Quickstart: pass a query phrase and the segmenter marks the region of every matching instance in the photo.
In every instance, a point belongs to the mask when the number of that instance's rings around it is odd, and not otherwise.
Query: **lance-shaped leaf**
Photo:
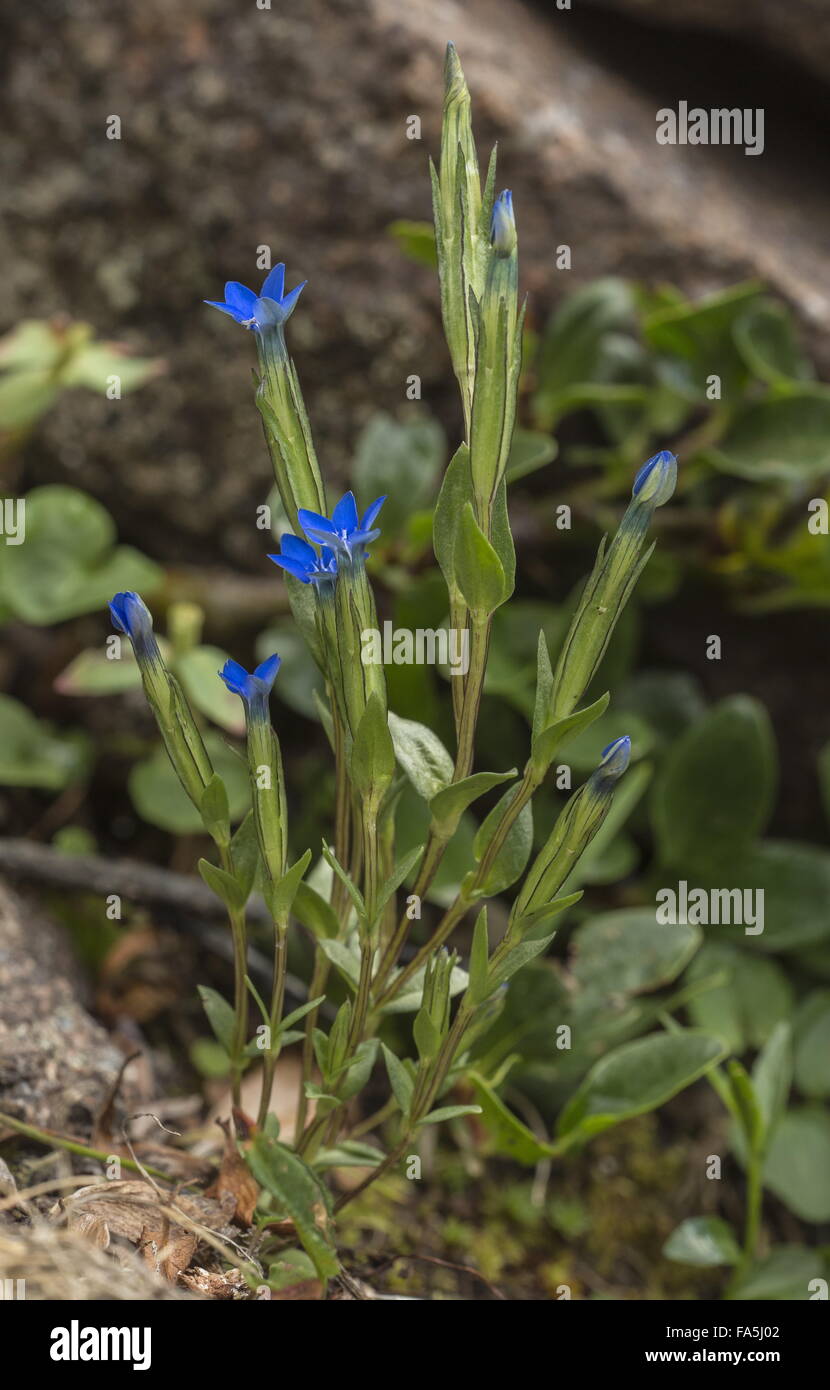
[[[417,791],[427,802],[451,783],[453,772],[453,759],[440,740],[429,727],[416,721],[402,718],[390,712],[387,720],[396,759]]]
[[[516,777],[518,769],[514,768],[502,774],[483,772],[473,774],[456,783],[452,783],[436,793],[430,800],[430,806],[435,824],[444,838],[450,838],[457,827],[463,813],[471,803],[495,787]]]
[[[339,1269],[339,1261],[334,1247],[333,1222],[326,1190],[311,1168],[296,1153],[260,1132],[255,1137],[248,1152],[247,1160],[255,1178],[277,1201],[285,1214],[293,1223],[302,1246],[312,1261],[321,1280],[325,1281],[335,1276]]]
[[[484,620],[510,596],[510,585],[502,563],[496,551],[479,526],[474,514],[472,506],[469,502],[465,504],[457,534],[453,558],[453,570],[455,582],[469,608],[479,620]]]

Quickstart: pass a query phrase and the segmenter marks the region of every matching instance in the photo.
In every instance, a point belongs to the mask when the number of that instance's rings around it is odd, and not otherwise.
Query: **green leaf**
[[[411,1104],[414,1088],[414,1081],[404,1064],[385,1044],[381,1044],[383,1056],[393,1094],[404,1117],[408,1116]]]
[[[228,846],[231,838],[229,805],[227,791],[220,777],[215,772],[203,791],[200,803],[200,810],[205,827],[218,843]]]
[[[535,942],[539,940],[541,931],[549,921],[582,899],[584,893],[580,890],[570,894],[561,896],[551,900],[546,904],[530,912],[517,917],[514,924],[517,935]]]
[[[535,1166],[543,1159],[550,1157],[554,1151],[554,1146],[539,1140],[528,1127],[511,1112],[489,1083],[475,1072],[470,1072],[469,1077],[481,1106],[485,1126],[493,1138],[495,1151],[513,1159],[526,1166]]]
[[[433,547],[436,559],[446,581],[451,597],[459,593],[454,570],[454,556],[461,515],[465,505],[473,496],[468,446],[461,444],[447,467],[436,504],[433,519]]]
[[[776,776],[774,740],[766,711],[756,700],[738,695],[720,703],[706,717],[687,731],[670,751],[656,779],[652,800],[652,820],[662,863],[683,869],[685,878],[698,869],[731,869],[737,856],[747,850],[766,823],[772,807]]]
[[[475,924],[469,962],[469,984],[467,994],[467,1003],[471,1006],[475,1006],[487,998],[490,991],[488,987],[489,946],[487,918],[487,910],[485,906],[479,913]]]
[[[234,872],[234,876],[239,884],[246,903],[253,888],[260,865],[260,849],[253,812],[249,810],[231,839],[231,853]]]
[[[135,810],[145,820],[173,834],[192,834],[203,830],[201,813],[192,803],[179,782],[163,746],[159,744],[152,754],[134,765],[129,774],[128,789]],[[205,746],[215,771],[225,785],[228,795],[231,822],[236,823],[244,817],[250,802],[250,789],[247,764],[214,733],[205,735]]]
[[[748,405],[737,416],[718,448],[707,450],[705,455],[720,471],[758,483],[768,482],[805,483],[820,479],[830,471],[830,392],[827,388],[813,387]]]
[[[175,660],[175,671],[190,702],[197,710],[225,730],[236,736],[242,736],[246,730],[243,702],[225,687],[218,674],[227,660],[227,653],[213,646],[200,646],[178,655]]]
[[[524,871],[531,853],[533,837],[532,805],[529,801],[517,816],[496,856],[481,890],[483,895],[489,897],[497,895],[516,882]],[[507,790],[479,828],[474,841],[474,853],[476,861],[480,863],[507,810],[518,793],[520,784],[516,783]]]
[[[268,906],[274,920],[281,924],[286,922],[294,903],[298,888],[311,860],[311,851],[309,848],[285,873],[278,883],[269,885],[266,892]]]
[[[794,1075],[796,1085],[803,1095],[811,1099],[823,1099],[830,1095],[830,1068],[827,1063],[830,1056],[830,989],[812,992],[800,1006],[794,1022],[795,1036]]]
[[[350,875],[339,862],[334,852],[324,841],[322,849],[324,859],[343,884],[347,891],[357,914],[359,921],[363,924],[367,924],[366,906],[362,894],[353,881]]]
[[[277,1141],[259,1133],[254,1137],[247,1155],[247,1160],[257,1182],[274,1196],[293,1223],[302,1246],[313,1262],[319,1278],[325,1281],[335,1276],[340,1268],[334,1245],[332,1220],[326,1191],[310,1167],[296,1154]]]
[[[810,1287],[816,1279],[827,1279],[827,1271],[820,1251],[798,1246],[781,1246],[772,1250],[767,1257],[751,1266],[730,1290],[726,1297],[734,1301],[807,1301],[816,1295],[816,1289]]]
[[[415,867],[422,857],[425,846],[420,844],[402,856],[389,878],[384,882],[378,893],[375,923],[376,924],[388,902],[397,892],[400,887],[411,874]]]
[[[688,972],[688,979],[694,981],[725,972],[726,981],[689,1002],[689,1014],[695,1025],[719,1037],[731,1052],[740,1053],[760,1047],[770,1036],[778,1023],[790,1016],[793,1005],[793,990],[785,974],[776,963],[762,959],[726,942],[708,940]],[[679,928],[664,926],[658,929],[673,933]]]
[[[323,1170],[344,1167],[377,1167],[383,1159],[383,1154],[371,1144],[353,1140],[343,1140],[335,1148],[321,1150],[314,1159],[313,1168]]]
[[[724,1219],[714,1216],[700,1216],[686,1219],[676,1228],[663,1246],[663,1254],[669,1260],[697,1267],[712,1267],[737,1264],[741,1257],[741,1250],[731,1227]]]
[[[482,1108],[477,1105],[451,1105],[436,1109],[418,1121],[418,1127],[423,1125],[440,1123],[444,1121],[472,1114],[482,1114]]]
[[[539,718],[540,728],[538,733],[534,732],[532,747],[532,758],[534,767],[540,775],[546,772],[558,750],[564,742],[588,728],[607,708],[611,695],[607,692],[589,706],[551,724],[544,728],[540,723],[544,716],[537,705],[537,713],[534,717],[534,731]]]
[[[198,862],[198,869],[207,886],[215,893],[231,912],[240,910],[244,905],[245,900],[242,886],[233,876],[221,868],[202,858]]]
[[[420,1060],[429,1061],[436,1057],[441,1046],[442,1036],[432,1019],[426,1007],[422,1005],[415,1018],[413,1024],[413,1035]]]
[[[317,701],[324,693],[324,681],[307,642],[305,635],[294,621],[271,625],[256,638],[256,654],[259,662],[278,651],[282,660],[279,677],[274,686],[274,696],[286,706],[309,719],[317,721],[320,717]],[[294,581],[301,590],[308,591],[311,586]],[[296,610],[301,600],[295,599],[292,606],[292,612]]]
[[[280,1252],[278,1258],[269,1264],[267,1286],[276,1293],[315,1281],[317,1277],[315,1266],[306,1253],[302,1250],[288,1249]]]
[[[447,838],[453,834],[463,813],[471,803],[495,787],[515,778],[518,770],[514,768],[502,774],[483,772],[473,774],[436,792],[430,800],[430,808],[436,825]]]
[[[614,277],[603,277],[568,296],[547,325],[541,342],[537,367],[538,388],[533,400],[533,412],[537,425],[550,429],[568,408],[568,397],[571,386],[594,381],[601,360],[603,344],[609,334],[633,326],[635,315],[634,289],[627,281]]]
[[[754,1064],[752,1072],[752,1083],[766,1138],[771,1135],[785,1109],[791,1087],[793,1070],[792,1047],[792,1033],[789,1023],[779,1022],[767,1039]]]
[[[569,970],[580,989],[604,996],[616,994],[635,994],[659,989],[675,980],[701,946],[702,934],[698,928],[683,923],[668,927],[657,922],[653,911],[634,908],[613,911],[588,919],[577,928],[571,939],[572,958],[569,963]]]
[[[210,1025],[217,1039],[227,1054],[231,1056],[235,1027],[235,1017],[233,1007],[215,990],[206,986],[197,986],[200,998]]]
[[[323,952],[336,968],[342,977],[353,989],[357,988],[360,969],[360,959],[359,950],[351,948],[349,944],[328,938],[320,938],[319,943]]]
[[[355,734],[351,755],[351,774],[356,793],[366,796],[377,795],[378,791],[388,784],[394,774],[395,754],[384,708],[376,691],[371,691]]]
[[[723,1059],[726,1052],[717,1038],[687,1029],[675,1034],[657,1034],[627,1043],[609,1053],[593,1066],[584,1081],[560,1114],[557,1129],[558,1136],[572,1140],[586,1139],[625,1119],[653,1110],[690,1085]]]
[[[401,718],[390,711],[387,721],[396,759],[420,795],[428,801],[446,788],[453,775],[453,759],[439,738],[426,726],[416,721]]]
[[[499,556],[478,525],[471,503],[467,502],[461,514],[453,556],[453,574],[455,583],[470,610],[482,620],[491,614],[509,595],[508,579]]]
[[[117,546],[114,523],[104,507],[79,490],[63,485],[51,485],[32,489],[26,496],[26,544],[0,547],[0,595],[17,619],[37,625],[46,625],[105,608],[113,594],[124,589],[147,593],[157,589],[163,577],[160,568],[133,548]]]
[[[335,938],[339,931],[339,922],[337,916],[327,901],[309,884],[302,882],[298,884],[293,904],[293,911],[298,920],[317,938]]]
[[[764,1165],[764,1181],[766,1186],[781,1199],[796,1216],[807,1222],[822,1223],[830,1220],[830,1116],[824,1108],[804,1107],[789,1111],[779,1123],[772,1137]]]
[[[57,734],[47,722],[38,720],[25,706],[8,695],[0,694],[0,785],[33,787],[49,791],[58,791],[83,778],[89,766],[91,751],[89,740],[80,733]]]

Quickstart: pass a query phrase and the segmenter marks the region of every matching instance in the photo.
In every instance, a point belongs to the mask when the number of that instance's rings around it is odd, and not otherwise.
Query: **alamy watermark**
[[[656,141],[661,144],[684,145],[743,145],[745,155],[761,155],[764,149],[764,108],[711,108],[689,107],[688,101],[680,100],[676,109],[665,107],[656,112]]]
[[[449,668],[451,676],[462,676],[467,674],[469,667],[469,631],[465,628],[415,629],[397,628],[387,619],[380,630],[376,628],[363,629],[361,633],[361,658],[363,665],[435,665]]]
[[[662,925],[688,924],[693,925],[743,925],[745,935],[761,935],[764,929],[764,889],[718,888],[689,888],[687,880],[680,880],[676,887],[659,888],[656,893],[656,921]]]

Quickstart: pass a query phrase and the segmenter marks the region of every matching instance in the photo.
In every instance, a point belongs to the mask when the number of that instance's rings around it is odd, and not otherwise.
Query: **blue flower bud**
[[[677,475],[677,459],[669,450],[662,450],[647,461],[638,471],[632,489],[632,498],[648,503],[655,508],[661,506],[670,499],[675,490]]]
[[[495,201],[492,212],[490,237],[493,248],[498,257],[508,257],[513,254],[517,243],[516,227],[512,201],[512,194],[510,190],[504,190]]]
[[[597,787],[601,786],[605,789],[617,782],[627,769],[630,760],[631,750],[631,738],[626,735],[615,740],[603,750],[600,761],[591,779]]]
[[[129,637],[134,646],[143,650],[155,645],[153,630],[152,616],[141,598],[136,592],[127,591],[116,594],[108,605],[116,628]]]

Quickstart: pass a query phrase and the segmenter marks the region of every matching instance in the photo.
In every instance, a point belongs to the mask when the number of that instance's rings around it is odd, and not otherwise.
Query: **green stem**
[[[6,1127],[47,1147],[58,1148],[82,1157],[94,1159],[106,1165],[112,1159],[113,1155],[58,1134],[29,1125],[4,1113],[0,1113],[0,1128]],[[169,1174],[147,1164],[140,1164],[131,1159],[118,1155],[118,1161],[121,1166],[137,1173],[145,1172],[156,1178],[169,1182],[174,1181]]]
[[[280,925],[274,922],[275,935],[274,972],[269,1029],[269,1047],[263,1064],[263,1078],[258,1118],[257,1122],[260,1128],[264,1126],[269,1111],[275,1071],[280,1049],[276,1043],[284,1006],[287,960],[287,922]]]
[[[234,969],[234,1029],[230,1061],[231,1065],[232,1091],[233,1104],[238,1107],[241,1101],[241,1082],[244,1065],[244,1053],[248,1028],[248,995],[246,982],[247,966],[247,942],[246,917],[244,908],[237,910],[228,909],[228,913],[232,936]],[[233,875],[234,869],[229,846],[218,845],[221,865],[228,874]]]

